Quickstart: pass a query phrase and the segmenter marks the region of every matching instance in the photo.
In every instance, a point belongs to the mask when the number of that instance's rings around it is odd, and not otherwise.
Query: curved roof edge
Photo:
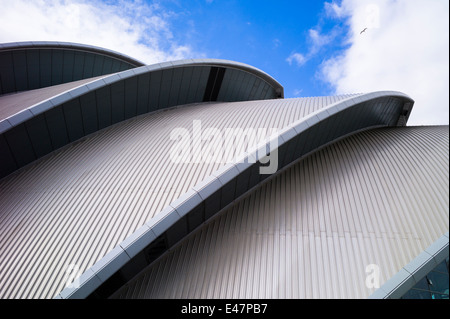
[[[119,72],[143,66],[142,62],[123,54],[110,50],[89,45],[65,42],[18,42],[0,44],[0,95],[27,91],[90,78]]]
[[[400,271],[391,278],[373,293],[369,297],[369,299],[399,299],[419,282],[426,275],[449,256],[449,231],[432,244],[407,265],[403,267]]]
[[[172,62],[160,63],[160,65],[168,64],[172,64],[174,66],[192,63],[208,66],[209,65],[220,66],[228,68],[240,69],[249,73],[257,76],[261,78],[273,87],[274,87],[278,95],[278,98],[284,98],[284,87],[277,81],[271,76],[265,72],[257,68],[247,64],[233,61],[229,60],[215,59],[185,59]]]
[[[261,78],[268,83],[273,86],[276,91],[280,94],[279,98],[284,98],[284,89],[279,82],[266,73],[258,69],[248,65],[227,60],[211,59],[187,59],[171,62],[165,62],[141,67],[124,71],[114,74],[108,75],[60,93],[48,99],[44,100],[14,114],[5,119],[0,120],[0,134],[1,134],[33,117],[79,97],[93,91],[118,82],[124,80],[150,72],[171,69],[176,67],[191,66],[222,66],[228,68],[232,68],[245,71]]]
[[[24,136],[33,134],[21,132],[22,142],[29,146],[42,143],[41,139],[50,139],[51,150],[46,145],[46,149],[31,150],[27,156],[23,154],[25,147],[11,151],[11,144],[18,145],[18,141],[8,143],[6,136],[4,146],[0,145],[1,150],[4,154],[3,160],[7,162],[0,173],[0,178],[49,153],[80,138],[121,121],[140,115],[176,106],[218,100],[231,101],[259,100],[283,97],[283,87],[274,79],[262,71],[248,65],[225,60],[209,59],[190,59],[144,66],[105,76],[66,91],[35,104],[0,121],[0,137],[14,134],[8,133],[14,129],[27,131],[27,128],[20,125],[37,122],[43,115],[56,118],[53,120],[43,119],[48,123],[42,129],[49,131],[39,137],[34,136],[34,141]],[[107,102],[101,101],[94,95],[106,92]],[[240,89],[249,79],[253,79],[254,85]],[[87,121],[96,121],[93,128],[85,128]],[[71,117],[64,113],[65,107],[77,115]],[[94,112],[91,117],[81,111],[82,107],[87,112]],[[157,82],[150,83],[150,77],[153,73]],[[182,72],[189,67],[191,72]],[[55,133],[54,130],[59,130],[59,134]]]
[[[402,92],[383,91],[356,96],[333,104],[289,125],[267,141],[255,147],[239,157],[235,161],[224,166],[174,201],[82,274],[78,281],[78,286],[67,287],[54,298],[70,298],[107,297],[155,260],[176,243],[207,220],[266,179],[274,172],[262,173],[261,169],[273,153],[277,154],[277,171],[292,164],[303,157],[340,138],[366,129],[383,126],[404,126],[401,116],[409,116],[414,101]]]
[[[91,45],[84,44],[78,43],[67,42],[51,41],[23,41],[25,42],[20,42],[0,43],[0,52],[16,50],[23,49],[38,49],[43,48],[50,49],[48,48],[57,49],[65,49],[77,51],[86,51],[88,52],[106,55],[123,61],[133,65],[136,67],[144,66],[145,63],[126,55],[119,52]]]

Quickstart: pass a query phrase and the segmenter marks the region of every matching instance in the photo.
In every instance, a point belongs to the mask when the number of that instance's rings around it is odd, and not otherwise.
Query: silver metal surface
[[[251,159],[258,159],[264,158],[270,144],[265,140],[260,144],[250,147],[245,156],[242,163],[230,163],[221,167],[212,174],[219,182],[218,186],[214,181],[209,182],[217,188],[209,191],[215,194],[207,198],[195,190],[204,186],[203,181],[200,186],[195,186],[170,203],[167,214],[156,222],[150,221],[148,232],[155,235],[147,238],[153,238],[153,242],[147,242],[146,246],[141,239],[138,245],[142,250],[136,258],[130,261],[122,268],[117,270],[116,278],[108,271],[109,277],[99,273],[102,284],[97,287],[93,286],[86,282],[94,290],[90,291],[80,287],[86,293],[85,297],[94,294],[99,297],[109,296],[101,286],[116,287],[116,290],[125,281],[130,278],[147,265],[141,262],[144,258],[148,263],[152,262],[153,257],[149,257],[146,251],[155,251],[156,246],[159,254],[168,249],[175,243],[186,235],[207,219],[264,179],[263,175],[258,171],[260,166]],[[278,143],[278,169],[282,169],[292,161],[332,142],[337,139],[360,130],[381,126],[394,126],[398,121],[399,116],[403,110],[405,101],[409,103],[410,99],[401,93],[393,92],[377,92],[369,94],[360,95],[337,102],[315,111],[301,119],[292,123],[279,132],[273,139]],[[283,134],[292,130],[297,130],[297,135]],[[81,297],[75,290],[73,296]],[[293,157],[289,149],[295,149]],[[216,202],[216,206],[207,203]],[[103,264],[103,260],[99,260],[98,264]],[[216,143],[216,148],[222,146]],[[122,281],[116,281],[117,276]],[[304,127],[300,123],[307,123]]]
[[[92,266],[126,238],[157,214],[171,202],[217,170],[222,164],[174,164],[169,160],[170,142],[170,131],[176,127],[183,127],[192,131],[192,120],[201,120],[203,127],[215,127],[222,130],[228,127],[271,127],[282,128],[333,102],[348,99],[351,95],[331,98],[313,98],[223,103],[208,103],[173,109],[169,111],[145,115],[114,125],[66,147],[0,180],[0,230],[0,240],[2,247],[0,258],[0,294],[2,298],[52,298],[66,286],[68,266],[74,264],[83,272]]]
[[[345,138],[310,155],[269,179],[218,214],[162,256],[115,294],[113,298],[366,298],[376,289],[366,286],[366,266],[374,264],[380,268],[380,286],[392,277],[435,241],[448,231],[449,209],[449,142],[448,138],[449,128],[445,127],[405,127],[373,129]]]
[[[0,108],[5,110],[9,117],[0,119],[0,178],[5,176],[47,154],[96,131],[136,116],[187,104],[215,101],[234,101],[275,99],[283,96],[283,87],[269,75],[251,66],[230,61],[213,59],[200,59],[198,60],[182,60],[145,66],[96,79],[75,88],[68,84],[72,89],[61,92],[64,87],[56,88],[52,87],[38,92],[29,91],[6,98]],[[17,105],[22,101],[27,105],[27,99],[32,96],[34,104],[27,108]],[[219,73],[223,77],[221,81],[215,81]],[[58,95],[47,98],[52,91]],[[248,86],[246,82],[252,82],[253,86]],[[40,96],[42,92],[42,99],[38,102]]]
[[[144,65],[143,63],[123,54],[110,50],[88,45],[65,42],[18,42],[0,44],[0,95],[10,93],[36,89],[113,73],[135,68]]]
[[[399,299],[412,288],[439,264],[449,257],[449,234],[448,232],[442,236],[413,260],[405,266],[396,274],[386,282],[382,286],[369,296],[370,299]]]
[[[373,291],[363,286],[365,265],[374,263],[380,266],[383,284],[448,229],[448,127],[397,128],[373,129],[406,125],[414,101],[403,93],[389,91],[329,97],[316,97],[284,100],[283,87],[267,73],[245,64],[217,59],[183,60],[144,66],[140,62],[119,53],[91,46],[56,42],[0,43],[1,92],[0,98],[0,298],[85,298],[114,279],[116,285],[129,281],[114,297],[153,298],[365,298]],[[282,171],[271,177],[257,173],[251,159],[262,160],[268,151],[268,141],[259,144],[243,140],[214,142],[213,148],[224,147],[228,155],[246,159],[245,163],[231,164],[188,161],[176,164],[170,157],[173,143],[169,136],[174,129],[184,128],[192,135],[194,121],[201,121],[202,129],[213,128],[222,132],[229,128],[278,129],[271,140],[279,142],[279,167]],[[192,140],[194,155],[198,156],[205,141]],[[130,269],[145,269],[136,279]],[[66,287],[76,276],[78,285]]]
[[[97,77],[56,85],[38,89],[3,95],[0,96],[0,121],[2,121],[13,115],[22,111],[32,106],[69,90],[76,87],[81,86],[92,81],[94,81],[99,78]]]

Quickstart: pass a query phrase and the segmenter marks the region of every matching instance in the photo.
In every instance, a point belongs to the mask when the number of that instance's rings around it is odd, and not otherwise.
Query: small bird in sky
[[[364,33],[368,28],[366,28],[360,32],[360,34]]]

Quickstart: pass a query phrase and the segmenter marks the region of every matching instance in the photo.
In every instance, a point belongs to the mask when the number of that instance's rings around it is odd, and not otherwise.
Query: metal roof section
[[[215,127],[223,131],[227,128],[283,128],[333,103],[346,100],[357,95],[331,97],[216,103],[203,103],[140,116],[117,124],[70,145],[0,180],[0,200],[1,204],[0,237],[3,255],[0,259],[0,283],[2,297],[31,298],[50,298],[63,289],[66,265],[77,264],[81,271],[85,271],[152,218],[163,213],[162,209],[201,182],[217,178],[211,176],[221,167],[222,163],[176,164],[169,159],[170,149],[174,142],[169,138],[172,129],[178,127],[192,128],[193,120],[201,120],[204,127]],[[225,146],[233,151],[233,144]],[[235,145],[238,150],[245,144],[241,145]],[[254,174],[253,179],[258,178],[259,174]],[[208,193],[200,190],[202,196]],[[196,143],[192,146],[196,148],[200,145]],[[76,247],[88,247],[83,250]]]
[[[324,109],[328,111],[359,95],[346,96],[219,103],[203,103],[152,114],[146,114],[117,124],[70,145],[1,180],[0,197],[2,214],[0,238],[4,255],[0,277],[3,297],[36,298],[53,297],[64,288],[65,266],[76,262],[83,273],[109,252],[154,217],[161,218],[165,207],[203,181],[218,180],[213,175],[223,164],[176,165],[170,161],[170,131],[175,127],[192,127],[192,120],[201,120],[205,127],[216,127],[221,130],[230,127],[244,128],[273,127],[283,129]],[[299,145],[292,144],[283,153],[290,154],[281,160],[285,162],[320,143],[318,132],[332,133],[325,124],[324,129],[307,129],[312,134],[291,141]],[[334,116],[337,131],[346,132],[348,123],[354,123],[358,113],[370,116],[371,112],[362,111],[370,106],[366,104],[363,108],[355,107]],[[391,118],[389,110],[401,109],[402,99],[384,97],[371,103],[382,113],[384,104],[386,113],[384,119]],[[246,187],[257,184],[261,177],[258,170],[253,174],[248,168],[238,179],[236,193],[244,192]],[[205,200],[208,212],[215,212],[222,200]],[[224,204],[235,193],[231,185],[220,188],[228,194],[223,199]],[[296,130],[292,129],[284,133],[280,131],[286,141],[294,138]],[[199,191],[200,196],[207,196],[209,188]],[[394,126],[399,114],[391,114]],[[188,217],[191,221],[193,227],[199,219]]]
[[[99,77],[94,78],[90,78],[66,83],[43,88],[8,94],[2,95],[0,97],[0,121],[4,120],[10,117],[27,109],[32,106],[49,99],[55,96],[98,79]]]
[[[369,296],[370,299],[398,299],[404,295],[408,291],[412,288],[433,269],[444,260],[449,257],[449,231],[431,245],[412,261],[386,282],[382,286]]]
[[[209,218],[264,180],[269,176],[260,173],[261,162],[270,152],[270,142],[266,141],[250,150],[245,154],[236,154],[242,157],[242,161],[225,165],[212,175],[215,179],[210,179],[207,183],[201,182],[168,206],[159,214],[139,230],[137,235],[133,235],[116,247],[114,254],[105,256],[90,269],[95,276],[91,276],[78,287],[67,288],[59,295],[64,298],[84,298],[89,296],[106,297],[137,274],[142,269]],[[403,126],[406,121],[401,117],[407,118],[414,102],[407,95],[397,92],[375,92],[346,99],[327,106],[312,113],[282,129],[277,136],[271,137],[277,140],[278,150],[278,167],[283,168],[298,159],[342,137],[366,129],[383,126]]]
[[[413,127],[379,128],[348,136],[313,153],[274,175],[231,204],[159,257],[143,271],[122,286],[112,298],[228,298],[252,299],[293,298],[366,298],[375,291],[367,285],[367,266],[373,264],[379,266],[381,290],[392,291],[392,279],[397,282],[399,269],[414,276],[414,269],[423,269],[423,265],[436,262],[448,252],[449,184],[448,126],[442,127]],[[142,231],[134,236],[137,241],[146,233]],[[420,254],[426,248],[426,262]],[[128,246],[124,245],[125,253],[130,257]]]
[[[332,97],[321,97],[284,100],[283,87],[269,75],[251,66],[231,61],[212,59],[183,60],[146,66],[140,62],[116,52],[96,47],[62,42],[25,42],[0,44],[0,225],[0,297],[5,298],[64,298],[108,297],[117,292],[116,297],[219,297],[271,298],[324,297],[367,297],[369,292],[353,282],[348,290],[344,283],[357,273],[361,278],[361,266],[374,256],[382,259],[383,282],[391,277],[449,228],[442,221],[448,221],[448,127],[428,128],[376,129],[406,125],[414,103],[410,97],[400,92],[388,91]],[[170,152],[169,131],[179,127],[191,126],[193,120],[200,120],[208,126],[216,128],[277,127],[277,133],[258,145],[251,144],[243,153],[235,151],[236,162],[230,163],[192,163],[176,164],[167,159]],[[226,275],[199,286],[190,281],[210,262],[217,266],[219,256],[200,255],[214,245],[219,246],[221,241],[228,247],[239,246],[231,264],[223,263]],[[229,267],[239,267],[250,273],[249,263],[262,265],[276,274],[271,284],[243,283]],[[414,268],[425,258],[421,257],[404,268],[411,276],[397,276],[380,289],[390,298],[402,291],[424,269]],[[243,245],[229,242],[240,235],[222,230],[232,224],[237,228],[239,223],[264,225],[264,231],[243,238]],[[282,252],[284,245],[300,245],[310,260],[304,262],[306,269],[291,263],[291,254]],[[254,249],[268,257],[277,255],[285,264],[265,264],[247,254]],[[278,151],[276,175],[260,174],[273,151]],[[80,275],[76,285],[63,289],[67,280],[67,265],[76,267]],[[248,219],[262,201],[267,201],[262,218]],[[265,232],[268,219],[284,227],[282,232]],[[278,197],[289,192],[289,185],[305,190],[279,202]],[[301,237],[289,243],[290,228],[301,227]],[[341,269],[321,273],[336,260],[342,264]],[[307,288],[296,292],[291,279],[297,279]],[[318,250],[332,259],[321,265]],[[187,288],[180,291],[170,291],[171,284]],[[346,166],[352,155],[357,157],[351,169]],[[418,212],[431,211],[426,221]],[[254,238],[262,234],[264,247]],[[232,142],[225,140],[226,148],[233,150]],[[388,253],[379,252],[376,245],[382,245]],[[333,255],[333,246],[345,249]],[[337,176],[327,165],[339,168]],[[277,149],[270,149],[271,141],[276,141]],[[194,266],[198,257],[206,263]],[[364,154],[368,151],[377,161]],[[296,278],[282,277],[288,273]],[[405,226],[400,220],[410,220]],[[297,227],[289,222],[296,219]],[[218,230],[222,239],[215,237]]]
[[[181,105],[203,102],[222,101],[241,101],[283,98],[283,87],[269,75],[251,66],[230,61],[213,59],[200,59],[198,60],[183,60],[139,67],[97,79],[58,94],[48,99],[43,100],[8,117],[0,120],[0,164],[0,178],[5,176],[45,155],[79,139],[114,124],[146,113],[158,111]]]
[[[0,44],[0,95],[8,93],[30,90],[84,79],[118,72],[142,66],[142,62],[117,52],[89,45],[65,42],[19,42],[17,43],[6,43]]]

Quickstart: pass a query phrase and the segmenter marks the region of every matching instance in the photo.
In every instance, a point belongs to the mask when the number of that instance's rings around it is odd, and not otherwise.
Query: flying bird
[[[368,28],[366,28],[360,32],[360,34],[364,33]]]

